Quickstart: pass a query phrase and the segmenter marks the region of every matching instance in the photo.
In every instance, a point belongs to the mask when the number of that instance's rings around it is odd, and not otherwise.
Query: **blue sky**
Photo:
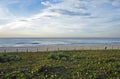
[[[0,37],[120,37],[120,0],[0,0]]]

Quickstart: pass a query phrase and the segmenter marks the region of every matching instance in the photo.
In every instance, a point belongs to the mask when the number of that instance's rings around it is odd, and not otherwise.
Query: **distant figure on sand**
[[[105,50],[107,50],[107,47],[105,47]]]

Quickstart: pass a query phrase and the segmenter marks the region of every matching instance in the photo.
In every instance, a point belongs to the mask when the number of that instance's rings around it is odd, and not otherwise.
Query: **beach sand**
[[[107,46],[34,46],[20,47],[0,47],[0,53],[14,52],[35,52],[48,51],[54,51],[67,50],[105,50],[105,47],[107,47],[106,50],[113,49],[120,49],[120,45],[113,46],[109,46],[105,45]]]

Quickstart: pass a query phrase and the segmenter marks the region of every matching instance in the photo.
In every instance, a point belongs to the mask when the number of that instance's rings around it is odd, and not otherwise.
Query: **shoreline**
[[[97,45],[99,46],[28,46],[14,47],[0,47],[0,53],[15,52],[35,52],[50,51],[57,51],[64,50],[62,51],[67,50],[110,50],[114,49],[112,50],[118,49],[119,50],[120,49],[120,45],[99,45],[101,46]]]

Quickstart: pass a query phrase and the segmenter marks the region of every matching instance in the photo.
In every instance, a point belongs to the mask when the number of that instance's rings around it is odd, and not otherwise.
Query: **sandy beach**
[[[54,51],[67,50],[105,50],[105,47],[106,47],[106,50],[115,49],[120,49],[120,46],[119,45],[113,46],[109,46],[105,45],[107,46],[35,46],[19,47],[0,47],[0,53],[14,52],[35,52],[48,51]]]

